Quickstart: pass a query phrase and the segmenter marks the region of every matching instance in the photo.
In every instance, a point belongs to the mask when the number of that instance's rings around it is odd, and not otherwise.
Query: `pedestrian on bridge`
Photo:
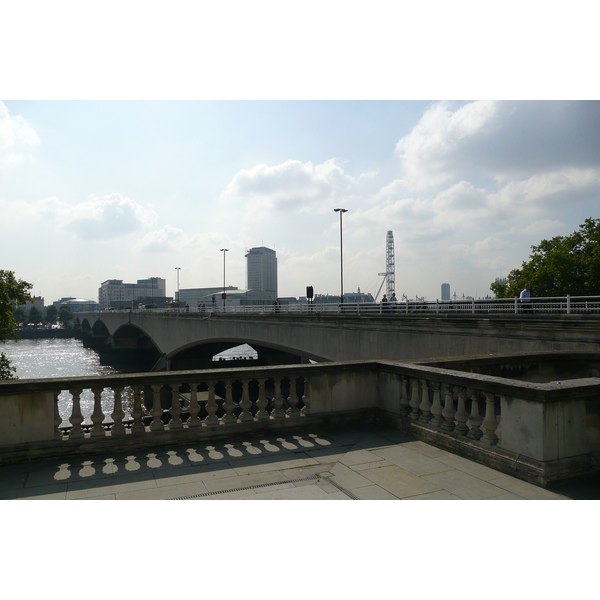
[[[522,312],[530,312],[532,308],[531,301],[531,292],[530,285],[526,284],[524,289],[520,292],[520,301],[522,304]]]

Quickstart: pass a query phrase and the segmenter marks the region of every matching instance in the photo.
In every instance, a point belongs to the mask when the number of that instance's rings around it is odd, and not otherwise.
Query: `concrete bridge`
[[[514,353],[596,351],[600,350],[600,314],[405,314],[400,312],[356,314],[332,313],[307,314],[281,313],[255,314],[213,312],[142,310],[78,312],[77,321],[85,335],[85,343],[101,352],[118,356],[144,358],[154,371],[173,371],[215,367],[212,357],[226,349],[247,343],[258,352],[258,359],[241,365],[228,362],[227,366],[266,366],[280,364],[358,360],[403,360]]]

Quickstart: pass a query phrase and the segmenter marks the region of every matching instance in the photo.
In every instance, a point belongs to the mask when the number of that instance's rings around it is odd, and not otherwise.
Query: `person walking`
[[[531,303],[531,292],[530,285],[526,284],[524,288],[520,294],[520,301],[522,305],[522,312],[530,312],[532,308]]]
[[[381,302],[381,308],[382,312],[387,312],[388,310],[388,303],[389,305],[388,299],[386,294],[384,294],[382,299]]]

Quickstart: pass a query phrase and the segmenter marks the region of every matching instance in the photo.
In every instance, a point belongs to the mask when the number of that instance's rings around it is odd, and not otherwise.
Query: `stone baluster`
[[[309,380],[304,376],[304,390],[303,395],[301,399],[304,405],[301,411],[301,415],[306,415],[310,414],[310,387]]]
[[[269,415],[267,411],[266,384],[265,380],[258,380],[258,398],[256,403],[259,411],[255,414],[258,421],[264,421],[269,419]]]
[[[404,416],[408,415],[410,412],[410,399],[408,389],[408,380],[406,376],[401,376],[401,383],[400,406],[400,414]]]
[[[170,384],[171,392],[171,396],[170,409],[171,419],[169,423],[169,430],[179,430],[183,429],[183,424],[181,420],[181,413],[182,411],[180,403],[179,390],[179,384],[175,383]]]
[[[92,425],[91,434],[91,438],[105,438],[106,433],[102,424],[105,416],[102,409],[102,387],[95,387],[91,389],[94,400],[94,405],[93,412],[91,416]]]
[[[216,414],[218,407],[215,398],[215,381],[208,381],[208,397],[206,409],[208,414],[204,422],[209,426],[219,426],[219,420]]]
[[[69,420],[72,426],[69,435],[69,440],[84,440],[84,433],[82,427],[83,417],[81,412],[80,401],[81,389],[74,389],[70,391],[72,395],[72,412]]]
[[[233,412],[235,405],[232,398],[232,382],[224,381],[225,389],[224,407],[225,413],[222,418],[222,422],[225,424],[231,424],[236,423],[237,420]]]
[[[273,401],[274,405],[274,409],[271,414],[271,417],[276,420],[284,419],[285,413],[283,410],[283,401],[281,389],[281,381],[275,380],[274,389],[274,396]]]
[[[252,406],[249,396],[249,389],[250,379],[244,379],[241,381],[242,387],[242,397],[240,401],[239,405],[242,410],[239,416],[240,421],[243,422],[252,421],[253,417],[250,410]]]
[[[188,410],[190,415],[187,424],[188,428],[195,428],[201,426],[201,421],[199,417],[200,407],[198,400],[198,394],[197,390],[198,386],[198,383],[194,382],[190,384],[190,401]]]
[[[126,434],[125,428],[123,424],[124,413],[122,405],[122,395],[123,387],[113,387],[114,397],[114,405],[111,417],[113,421],[113,424],[110,431],[111,436],[121,436]]]
[[[480,428],[483,420],[480,415],[478,402],[479,398],[479,392],[476,390],[472,390],[471,397],[471,412],[467,424],[469,427],[468,437],[477,440],[481,438],[483,434]]]
[[[410,386],[411,394],[411,398],[409,404],[411,408],[411,413],[408,415],[410,419],[415,421],[419,419],[420,414],[419,407],[420,403],[419,388],[419,383],[418,379],[414,378],[410,378],[409,382]]]
[[[137,385],[133,387],[133,408],[132,413],[133,423],[131,429],[132,434],[141,434],[145,433],[145,428],[143,422],[143,417],[142,400],[141,396],[142,392],[142,386]]]
[[[296,380],[294,377],[290,377],[290,392],[289,396],[287,400],[288,401],[289,407],[286,413],[290,418],[294,419],[300,417],[300,412],[298,408],[298,404],[299,400],[297,394]]]
[[[456,387],[458,397],[457,408],[455,415],[456,425],[454,429],[454,432],[460,435],[465,436],[469,433],[469,428],[467,424],[469,416],[466,410],[467,389],[463,387]]]
[[[484,433],[481,439],[489,445],[496,445],[498,442],[498,437],[496,434],[497,422],[495,414],[495,394],[486,392],[485,391],[486,403],[485,417],[482,423]]]
[[[431,406],[431,414],[433,418],[431,420],[431,424],[435,427],[440,427],[444,422],[443,412],[443,408],[441,400],[440,383],[436,382],[432,382],[433,392],[433,402]]]
[[[58,405],[59,401],[59,397],[61,393],[61,390],[58,390],[53,393],[54,401],[54,434],[57,439],[62,439],[63,435],[60,427],[62,424],[62,418],[60,415]]]
[[[455,416],[456,412],[454,406],[454,397],[452,387],[447,384],[444,386],[445,390],[445,401],[444,408],[442,412],[442,416],[444,420],[441,426],[441,430],[450,432],[455,429]]]
[[[162,385],[151,385],[153,396],[153,403],[151,412],[153,419],[150,426],[150,432],[164,431],[164,424],[162,421],[163,410],[161,404],[161,397],[160,399]]]
[[[421,415],[419,418],[419,422],[425,424],[429,423],[431,416],[431,402],[429,398],[429,388],[426,380],[420,380],[422,389],[422,393],[421,402],[419,406],[421,411]]]

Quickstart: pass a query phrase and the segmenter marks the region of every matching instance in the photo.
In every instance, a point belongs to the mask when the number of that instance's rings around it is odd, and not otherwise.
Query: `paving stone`
[[[501,493],[501,488],[496,486],[458,470],[447,471],[447,472],[423,476],[423,479],[436,485],[440,488],[445,489],[461,498],[468,500],[483,499],[494,497]]]
[[[327,499],[332,500],[352,500],[352,498],[351,498],[343,492],[339,491],[329,494]],[[315,498],[313,499],[317,499],[319,498]]]
[[[446,451],[442,449],[438,448],[420,440],[409,440],[401,444],[403,447],[420,453],[431,458],[437,459],[440,456],[447,454],[451,454]]]
[[[330,470],[336,483],[345,489],[349,490],[367,486],[372,484],[372,481],[371,481],[362,475],[357,473],[350,468],[340,463],[336,463]]]
[[[426,494],[422,494],[414,496],[403,498],[403,500],[463,500],[455,495],[445,490],[441,490],[439,491],[431,492]]]
[[[507,475],[504,475],[491,480],[490,483],[497,487],[527,499],[536,500],[543,500],[547,499],[558,500],[564,500],[569,499],[564,496],[547,489],[545,489]]]
[[[170,474],[156,474],[155,478],[156,486],[159,487],[182,486],[189,484],[194,484],[198,483],[203,485],[202,482],[205,478],[203,477],[204,473],[195,468],[186,469],[183,473],[178,472],[177,474],[172,473]]]
[[[289,469],[281,470],[282,475],[288,479],[293,479],[311,476],[312,475],[316,475],[324,472],[328,465],[318,463],[314,465],[312,464],[308,465]],[[330,466],[334,466],[332,462]]]
[[[65,482],[52,485],[47,485],[29,488],[13,488],[0,491],[0,500],[18,500],[37,499],[41,500],[45,499],[56,500],[62,500],[66,499],[67,485]]]
[[[255,490],[255,496],[251,499],[258,500],[330,500],[332,496],[315,485],[311,486],[297,487],[292,485],[291,487],[277,490],[266,489],[262,490]]]
[[[106,494],[115,494],[146,489],[158,489],[154,478],[150,478],[145,474],[133,474],[126,477],[108,481],[103,480],[79,481],[67,484],[67,492],[66,499],[77,499]]]
[[[398,497],[386,490],[377,485],[369,485],[371,486],[362,487],[357,489],[352,492],[357,497],[362,500],[398,500]]]
[[[257,485],[275,483],[289,483],[283,475],[278,470],[258,473],[241,475],[236,475],[225,478],[204,481],[208,492],[217,492],[239,488],[250,488]]]
[[[441,486],[431,483],[396,465],[367,470],[360,473],[371,482],[376,484],[399,498],[403,498],[416,495],[440,490]],[[355,488],[348,488],[354,493],[356,493]]]
[[[253,459],[244,464],[240,463],[233,464],[233,470],[239,475],[243,475],[247,474],[281,470],[304,466],[309,466],[304,459],[294,459],[288,460],[282,459],[278,459],[274,457],[268,457],[275,460],[259,460]]]
[[[349,451],[338,461],[347,466],[351,466],[372,462],[381,461],[380,457],[375,454],[367,450],[356,447]]]
[[[338,448],[334,449],[324,449],[312,451],[308,451],[307,454],[309,457],[321,463],[328,463],[337,462],[346,455],[346,450]],[[343,448],[351,449],[351,445]]]
[[[385,459],[407,471],[419,476],[423,475],[453,470],[452,467],[438,461],[413,450],[409,449],[404,446],[396,446],[396,447],[374,450],[373,454]]]
[[[363,464],[351,465],[352,470],[358,472],[369,469],[392,465],[392,463],[384,459],[380,459],[373,462]]]
[[[151,488],[132,490],[115,491],[116,500],[170,500],[185,496],[201,494],[206,492],[206,487],[200,482],[197,483],[178,486],[167,486],[159,488]]]
[[[445,453],[445,454],[438,456],[436,460],[453,468],[462,471],[485,481],[489,481],[498,477],[498,471],[486,466],[451,453]]]
[[[487,501],[490,500],[526,500],[526,499],[522,497],[512,493],[506,493],[496,496],[484,499]]]
[[[225,500],[250,500],[255,498],[256,494],[254,490],[251,489],[247,490],[241,490],[229,492],[198,498],[196,499],[211,500],[216,501]]]
[[[116,500],[116,494],[108,494],[104,495],[82,498],[79,500]]]

